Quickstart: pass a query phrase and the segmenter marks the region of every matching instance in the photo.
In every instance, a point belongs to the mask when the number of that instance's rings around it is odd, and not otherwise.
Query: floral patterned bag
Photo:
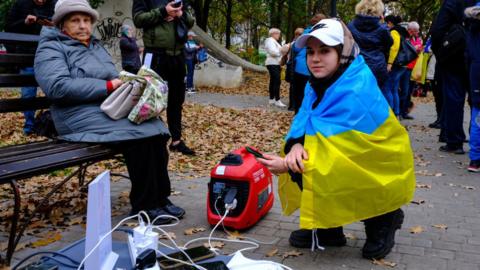
[[[140,124],[145,121],[154,118],[159,117],[163,110],[166,109],[168,100],[168,87],[166,82],[156,73],[152,70],[144,66],[143,65],[134,79],[141,80],[145,83],[145,88],[141,97],[137,104],[133,108],[129,114],[128,119],[136,124]]]

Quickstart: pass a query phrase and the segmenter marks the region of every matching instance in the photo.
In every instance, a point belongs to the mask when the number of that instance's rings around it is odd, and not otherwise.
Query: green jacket
[[[165,49],[168,55],[178,55],[183,53],[184,44],[186,41],[186,32],[194,25],[194,18],[186,9],[187,4],[184,4],[183,15],[168,23],[165,19],[168,15],[165,8],[169,0],[133,0],[132,16],[136,27],[143,29],[143,39],[145,47],[149,47],[159,49]],[[185,40],[179,40],[176,34],[176,30],[179,24],[183,24],[187,29],[185,29]]]

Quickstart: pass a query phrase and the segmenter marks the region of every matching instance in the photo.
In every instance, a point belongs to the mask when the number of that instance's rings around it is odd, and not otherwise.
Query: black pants
[[[131,184],[130,200],[132,207],[132,211],[137,212],[141,210],[148,210],[157,208],[165,205],[170,194],[171,190],[170,181],[167,168],[169,156],[166,147],[168,137],[156,136],[147,138],[116,143],[114,145],[124,156],[130,178]]]
[[[269,86],[269,93],[270,99],[280,100],[280,89],[281,79],[280,77],[281,69],[280,65],[267,65],[267,68],[269,72],[270,77]]]
[[[464,112],[464,107],[468,84],[466,71],[460,65],[457,69],[448,67],[445,64],[443,65],[438,64],[439,68],[438,67],[441,88],[443,99],[441,123],[442,130],[441,131],[441,135],[445,140],[447,144],[453,147],[457,147],[462,146],[466,136],[463,128]]]
[[[186,74],[184,54],[173,56],[168,55],[162,50],[158,50],[150,48],[145,48],[144,54],[149,53],[153,53],[151,68],[161,76],[163,80],[167,81],[169,90],[168,93],[167,122],[172,137],[172,141],[180,140],[182,136],[182,128],[181,124],[182,120],[182,110],[185,99],[185,84],[184,79]]]
[[[304,96],[305,87],[308,81],[309,77],[295,72],[293,76],[293,94],[294,102],[295,108],[294,106],[295,114],[296,114],[301,106]]]
[[[131,65],[126,65],[122,67],[123,69],[124,70],[133,74],[137,74],[140,68],[139,67],[135,67]]]

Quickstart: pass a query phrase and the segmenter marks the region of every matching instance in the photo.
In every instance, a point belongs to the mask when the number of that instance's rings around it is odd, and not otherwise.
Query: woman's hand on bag
[[[112,80],[111,81],[113,90],[115,90],[123,84],[123,81],[117,78]]]
[[[278,156],[264,154],[262,155],[266,158],[257,158],[258,162],[259,162],[268,168],[270,172],[277,175],[288,171],[288,167],[287,167],[284,159]]]
[[[290,152],[286,155],[285,160],[287,167],[291,170],[296,173],[303,173],[304,169],[303,159],[304,160],[308,160],[308,155],[304,148],[302,144],[297,143],[291,148]]]

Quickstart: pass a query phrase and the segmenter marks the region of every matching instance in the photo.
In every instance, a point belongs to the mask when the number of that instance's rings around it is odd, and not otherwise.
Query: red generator
[[[224,226],[238,230],[246,229],[256,224],[262,217],[266,215],[273,205],[274,199],[273,192],[272,175],[268,169],[257,161],[254,156],[243,147],[225,156],[211,171],[211,179],[208,185],[207,206],[207,214],[208,222],[212,225],[217,224],[225,213],[225,203],[236,199],[236,207],[229,212],[224,220]]]

